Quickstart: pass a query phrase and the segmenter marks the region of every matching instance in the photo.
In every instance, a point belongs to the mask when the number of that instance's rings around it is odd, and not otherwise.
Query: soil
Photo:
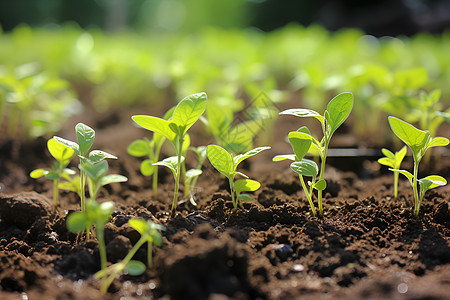
[[[80,208],[77,197],[72,192],[61,192],[59,210],[53,210],[51,181],[29,179],[30,170],[52,164],[43,139],[25,143],[1,141],[0,182],[0,299],[450,299],[450,187],[446,186],[427,192],[418,219],[412,216],[412,190],[407,181],[401,179],[398,199],[393,198],[393,175],[376,164],[376,157],[330,158],[325,177],[328,183],[324,201],[325,214],[323,218],[313,217],[298,180],[286,162],[273,163],[270,158],[277,154],[290,152],[289,146],[283,140],[288,131],[300,125],[299,120],[289,119],[277,121],[280,137],[275,137],[272,150],[261,153],[244,165],[242,171],[262,183],[260,189],[251,195],[255,201],[245,204],[245,209],[233,209],[225,180],[206,161],[196,189],[197,207],[186,201],[179,204],[177,217],[170,218],[169,213],[173,191],[173,176],[161,167],[157,198],[152,197],[151,180],[139,174],[140,159],[126,155],[126,146],[134,139],[148,135],[145,130],[133,127],[129,117],[137,113],[142,113],[142,109],[96,115],[95,121],[88,114],[67,124],[61,136],[74,140],[73,125],[80,120],[96,129],[95,149],[100,149],[116,154],[120,160],[110,162],[111,171],[129,177],[129,182],[105,187],[100,191],[98,202],[114,200],[116,211],[104,229],[109,263],[119,262],[140,236],[126,221],[136,217],[153,220],[165,226],[162,246],[153,248],[154,265],[140,276],[123,275],[114,281],[106,295],[99,292],[100,283],[91,277],[101,267],[96,239],[77,242],[75,234],[68,231],[65,223],[68,214]],[[444,155],[438,164],[434,162],[433,173],[450,178],[450,158]],[[344,127],[332,141],[332,146],[354,146]],[[214,142],[201,133],[201,127],[194,128],[193,144]],[[135,259],[147,262],[145,246],[136,253]],[[376,148],[382,146],[375,141],[370,144]],[[422,173],[430,174],[426,165]],[[168,146],[163,153],[170,153]]]

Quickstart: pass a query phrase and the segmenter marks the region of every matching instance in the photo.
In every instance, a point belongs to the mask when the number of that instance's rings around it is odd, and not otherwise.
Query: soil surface
[[[165,226],[162,247],[153,247],[154,265],[141,276],[124,275],[115,280],[105,296],[99,292],[100,283],[91,277],[101,267],[96,239],[76,243],[76,235],[66,229],[67,214],[79,209],[79,200],[73,192],[61,192],[60,209],[54,210],[52,204],[52,183],[44,179],[34,180],[27,177],[31,170],[53,164],[43,139],[32,142],[1,141],[0,206],[0,299],[450,299],[450,187],[446,186],[427,192],[418,219],[412,216],[413,198],[412,189],[407,181],[401,179],[398,199],[393,198],[393,175],[377,164],[376,157],[330,158],[325,175],[328,185],[325,193],[323,218],[313,217],[296,175],[291,171],[287,162],[270,162],[273,155],[292,152],[283,139],[289,131],[303,124],[297,119],[280,120],[272,149],[249,160],[240,170],[261,183],[261,188],[252,194],[254,202],[245,204],[245,209],[232,209],[227,181],[206,161],[195,191],[196,207],[188,201],[180,201],[177,217],[169,218],[174,185],[172,175],[161,167],[157,198],[152,197],[151,180],[139,174],[140,159],[128,156],[126,146],[134,139],[151,135],[146,130],[133,127],[129,117],[143,110],[97,115],[95,121],[87,114],[68,125],[59,135],[74,140],[74,123],[85,122],[97,130],[93,149],[100,149],[116,154],[120,160],[110,162],[111,172],[128,176],[129,182],[107,186],[100,191],[98,201],[114,201],[116,210],[104,230],[109,264],[121,261],[140,235],[127,224],[130,218],[150,219]],[[450,158],[444,155],[438,163],[434,162],[433,173],[450,178]],[[332,140],[331,147],[354,146],[354,139],[348,136],[343,128]],[[197,125],[192,136],[193,145],[212,143]],[[137,252],[135,259],[147,262],[145,246]],[[422,176],[432,174],[425,165]],[[167,144],[163,155],[171,154]],[[408,157],[405,168],[412,165]],[[76,169],[75,159],[71,166]]]

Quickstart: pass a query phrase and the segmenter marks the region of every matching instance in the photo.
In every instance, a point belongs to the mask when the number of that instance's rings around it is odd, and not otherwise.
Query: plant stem
[[[299,175],[299,178],[303,189],[305,193],[311,208],[313,214],[316,218],[317,214],[314,205],[314,204],[312,200],[312,192],[311,195],[308,191],[302,175]]]
[[[101,269],[105,269],[107,267],[107,263],[106,250],[104,239],[103,228],[105,226],[100,226],[103,224],[96,224],[96,232],[99,248],[100,257],[101,263]]]
[[[237,208],[237,205],[235,197],[234,186],[233,182],[234,178],[232,177],[228,177],[229,180],[230,190],[233,206],[235,208]]]
[[[324,176],[325,166],[327,154],[328,146],[329,141],[326,138],[325,143],[325,145],[323,151],[323,153],[321,153],[321,167],[320,176],[319,180],[323,180]],[[323,215],[322,196],[322,190],[318,190],[318,200],[319,212],[319,216],[322,217]]]
[[[415,205],[414,212],[414,216],[417,218],[419,214],[420,207],[418,189],[418,179],[417,181],[418,174],[418,170],[420,159],[415,157],[414,158],[414,165],[413,184],[414,197]]]
[[[80,181],[81,205],[81,211],[84,212],[86,211],[85,195],[85,191],[86,175],[84,171],[80,169]]]
[[[175,184],[174,197],[172,206],[171,211],[171,217],[174,217],[175,215],[177,204],[179,188],[180,175],[181,171],[181,149],[183,142],[183,137],[180,137],[179,140],[179,149],[177,150],[178,154],[176,155],[178,156],[177,167],[175,178]]]
[[[58,205],[58,190],[59,180],[54,180],[53,183],[53,191],[54,205],[55,209]]]
[[[398,172],[394,172],[394,197],[397,198],[398,196],[398,182],[399,174]]]

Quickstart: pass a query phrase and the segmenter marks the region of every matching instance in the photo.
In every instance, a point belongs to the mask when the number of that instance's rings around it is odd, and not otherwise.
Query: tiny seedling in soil
[[[176,106],[172,116],[168,121],[154,116],[138,115],[132,116],[133,121],[143,128],[160,134],[167,138],[174,146],[176,152],[177,162],[175,181],[174,197],[171,212],[171,216],[175,215],[177,205],[181,170],[183,146],[185,137],[188,131],[206,110],[207,102],[207,97],[205,93],[198,93],[186,97]]]
[[[147,241],[148,244],[147,249],[147,257],[148,259],[147,264],[150,268],[152,264],[152,245],[161,246],[162,242],[162,238],[160,232],[157,230],[165,230],[164,226],[140,219],[130,219],[128,222],[131,227],[138,231],[141,236],[140,238],[122,261],[112,265],[107,268],[103,268],[94,275],[94,278],[98,279],[102,278],[102,284],[101,289],[102,293],[106,293],[107,289],[115,278],[125,272],[126,272],[130,275],[136,276],[142,274],[146,269],[146,265],[139,261],[131,260],[140,247],[144,245]]]
[[[320,176],[318,182],[311,182],[311,186],[315,186],[318,191],[318,198],[319,216],[323,216],[322,196],[322,192],[326,185],[324,181],[324,176],[327,153],[330,141],[333,134],[348,117],[353,107],[353,93],[341,93],[333,98],[328,104],[323,116],[315,111],[307,109],[289,109],[278,113],[281,115],[291,115],[299,117],[313,117],[320,121],[321,125],[322,125],[323,137],[320,142],[315,138],[311,136],[311,146],[318,152],[321,160]],[[313,175],[315,170],[314,165],[308,162],[297,161],[291,168],[300,175],[309,176],[315,178]],[[309,143],[307,138],[301,138],[297,141]],[[309,134],[309,130],[303,130],[303,133]]]
[[[260,188],[260,183],[257,181],[249,179],[246,175],[240,172],[236,171],[239,164],[246,159],[251,157],[263,151],[272,148],[270,147],[259,147],[240,155],[234,156],[222,147],[217,145],[207,145],[206,152],[207,156],[211,164],[222,174],[229,179],[230,190],[232,201],[234,208],[240,207],[243,208],[242,201],[252,201],[251,197],[247,194],[240,194],[243,192],[250,192],[255,191]],[[235,175],[240,175],[246,178],[240,180],[234,181]]]
[[[82,123],[78,123],[75,127],[77,138],[77,143],[70,141],[60,137],[54,136],[53,138],[59,143],[73,150],[80,160],[80,166],[79,164],[80,174],[80,191],[79,195],[81,196],[81,211],[86,211],[85,194],[86,177],[86,173],[82,166],[83,160],[88,160],[92,163],[96,163],[101,161],[107,158],[118,159],[115,156],[100,150],[94,150],[90,152],[88,157],[88,153],[93,144],[95,136],[95,131],[90,127]]]
[[[449,143],[449,139],[442,137],[431,137],[429,132],[418,129],[412,125],[398,118],[389,115],[388,119],[390,126],[395,135],[403,141],[411,150],[413,154],[414,165],[413,175],[409,171],[397,169],[389,169],[392,171],[401,173],[408,179],[413,188],[414,194],[414,216],[418,217],[421,205],[424,195],[427,190],[441,186],[446,185],[447,181],[442,177],[438,175],[431,175],[418,180],[419,164],[425,153],[430,148],[440,146],[447,146]]]
[[[53,138],[48,140],[47,147],[50,153],[56,160],[51,169],[52,170],[38,169],[34,170],[30,173],[30,177],[37,179],[43,176],[48,179],[53,181],[53,193],[54,207],[57,207],[58,203],[58,195],[59,197],[58,189],[61,188],[60,185],[61,179],[63,178],[70,181],[70,176],[76,174],[73,170],[66,168],[70,162],[74,154],[73,150],[64,146],[53,139]]]
[[[402,149],[394,153],[393,153],[389,150],[385,148],[382,148],[382,153],[386,156],[379,159],[378,158],[378,163],[389,167],[393,169],[400,169],[401,164],[407,152],[407,149],[405,145]],[[398,172],[394,172],[394,197],[397,198],[398,196],[398,182],[399,174]]]

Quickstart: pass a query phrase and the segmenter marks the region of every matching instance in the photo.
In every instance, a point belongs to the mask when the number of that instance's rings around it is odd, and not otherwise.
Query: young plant
[[[317,183],[313,181],[310,185],[316,185],[316,189],[323,187],[325,167],[328,148],[332,135],[348,117],[353,107],[353,93],[341,93],[333,98],[328,104],[323,116],[315,111],[307,109],[289,109],[278,113],[281,115],[291,115],[299,117],[315,117],[322,125],[323,138],[319,141],[315,138],[311,136],[312,146],[319,154],[321,161],[320,176]],[[313,177],[313,165],[309,164],[305,164],[300,161],[296,163],[294,171],[305,173],[299,175],[309,176]],[[323,216],[322,195],[322,189],[318,189],[318,198],[319,216]]]
[[[54,207],[58,207],[58,200],[60,184],[61,179],[64,178],[70,181],[70,175],[74,175],[75,173],[73,170],[66,168],[70,162],[74,154],[73,150],[62,145],[53,139],[53,138],[48,140],[47,147],[50,153],[56,160],[51,169],[52,170],[38,169],[34,170],[30,173],[30,177],[35,179],[39,178],[43,176],[48,179],[53,181],[53,193]]]
[[[141,115],[132,116],[133,121],[143,128],[160,134],[167,138],[174,146],[176,152],[177,164],[175,178],[175,184],[174,197],[170,215],[174,216],[175,214],[178,198],[180,176],[181,172],[182,154],[183,143],[187,132],[206,110],[207,102],[207,97],[205,93],[198,93],[186,97],[176,106],[172,117],[168,120],[163,119],[151,116]]]
[[[402,149],[394,153],[393,153],[389,150],[385,148],[382,148],[382,153],[386,156],[379,159],[378,158],[378,163],[389,167],[393,169],[400,169],[401,164],[406,154],[407,150],[406,146],[405,145]],[[397,198],[398,196],[398,182],[399,174],[398,172],[394,172],[394,197]]]
[[[77,138],[77,143],[73,142],[57,136],[52,137],[59,143],[73,150],[80,160],[80,166],[79,164],[80,174],[80,185],[81,207],[81,211],[86,211],[85,191],[86,181],[86,172],[81,166],[82,161],[89,159],[91,163],[99,162],[107,158],[117,159],[117,157],[115,156],[100,150],[94,150],[90,152],[88,157],[88,153],[93,144],[95,136],[95,131],[88,126],[82,123],[78,123],[75,127]]]
[[[114,210],[114,204],[112,201],[104,202],[100,204],[91,198],[87,203],[87,211],[81,212],[75,212],[69,215],[67,221],[67,225],[68,229],[74,232],[82,232],[90,229],[94,224],[99,247],[100,258],[101,262],[101,268],[106,269],[107,265],[106,248],[105,246],[103,230],[111,215]]]
[[[405,170],[395,169],[389,169],[392,171],[400,173],[407,177],[413,188],[415,205],[414,208],[414,216],[418,217],[421,205],[425,192],[430,189],[440,186],[446,185],[447,181],[443,177],[436,175],[432,175],[418,180],[419,164],[425,153],[430,148],[440,146],[445,146],[449,144],[449,139],[442,137],[437,137],[433,138],[428,131],[425,131],[418,129],[412,125],[398,118],[389,115],[388,119],[390,126],[395,135],[403,141],[411,150],[413,154],[414,164],[413,174]]]
[[[313,189],[320,191],[324,190],[326,187],[326,181],[322,179],[316,182],[316,180],[319,170],[318,166],[314,161],[304,158],[305,155],[312,150],[311,147],[314,147],[312,143],[312,137],[307,127],[302,127],[297,131],[291,132],[288,134],[288,138],[294,153],[293,155],[278,155],[273,158],[273,161],[280,161],[288,159],[294,161],[290,166],[291,169],[298,174],[301,184],[309,203],[312,212],[315,217],[317,214],[312,198],[313,194]],[[312,181],[307,181],[310,187],[308,192],[303,176],[312,177]]]
[[[247,192],[255,191],[260,187],[260,183],[254,180],[248,179],[248,176],[240,172],[236,171],[239,164],[246,159],[251,157],[263,151],[272,148],[270,147],[259,147],[240,155],[234,156],[221,146],[215,145],[209,145],[206,149],[207,156],[212,165],[229,180],[230,190],[232,201],[234,208],[240,207],[243,208],[242,201],[250,201],[252,200],[250,196],[246,194],[241,194],[242,192],[249,191]],[[240,175],[246,178],[240,180],[234,181],[236,175]]]
[[[152,262],[152,245],[161,246],[162,242],[162,238],[160,232],[157,230],[165,230],[164,226],[140,219],[130,219],[128,222],[130,226],[140,233],[141,237],[122,261],[101,270],[94,275],[94,278],[98,279],[103,278],[101,289],[102,293],[106,293],[108,288],[114,279],[125,271],[129,274],[136,276],[141,274],[146,270],[146,266],[142,262],[133,260],[132,259],[139,248],[147,242],[148,243],[147,250],[147,257],[148,259],[147,266],[151,268]]]
[[[201,169],[204,162],[206,158],[206,146],[200,146],[198,147],[189,147],[189,150],[193,151],[197,156],[198,160],[197,161],[197,165],[195,169],[191,169],[186,172],[184,198],[189,198],[190,202],[195,206],[198,204],[195,201],[194,195],[194,191],[198,178],[202,173]]]

